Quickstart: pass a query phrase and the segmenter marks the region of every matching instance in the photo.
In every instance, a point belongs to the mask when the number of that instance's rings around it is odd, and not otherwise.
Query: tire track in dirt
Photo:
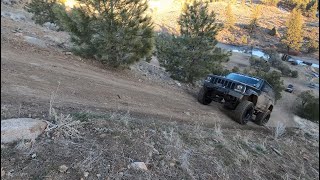
[[[223,126],[230,127],[247,128],[236,123],[227,115],[233,112],[221,111],[221,106],[215,103],[208,106],[204,106],[198,103],[196,98],[183,90],[178,88],[166,87],[150,81],[139,82],[139,78],[133,76],[132,72],[125,71],[121,72],[108,71],[92,65],[77,61],[75,56],[68,56],[58,52],[44,51],[40,49],[35,50],[30,48],[26,45],[21,48],[12,48],[12,44],[8,43],[3,43],[7,45],[1,47],[1,92],[2,104],[6,103],[17,106],[22,103],[26,104],[32,102],[34,98],[38,99],[49,104],[51,94],[59,86],[55,103],[57,105],[70,104],[65,108],[69,109],[73,106],[85,109],[94,107],[109,110],[124,111],[128,111],[141,117],[145,115],[150,118],[151,117],[169,120],[185,121],[187,123],[192,123],[197,122],[212,125],[218,123]],[[271,121],[277,121],[280,119],[286,123],[291,121],[276,115],[276,119],[272,118]],[[43,108],[39,107],[39,111],[44,112],[49,108],[44,103]],[[247,126],[251,128],[256,126],[252,122]],[[274,126],[276,123],[269,123]]]

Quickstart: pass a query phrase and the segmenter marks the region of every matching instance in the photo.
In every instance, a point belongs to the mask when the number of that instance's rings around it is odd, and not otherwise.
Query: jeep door
[[[266,83],[265,82],[262,88],[261,96],[264,100],[263,104],[261,106],[263,110],[267,110],[271,104],[272,105],[274,102],[274,93],[271,87],[271,86]]]

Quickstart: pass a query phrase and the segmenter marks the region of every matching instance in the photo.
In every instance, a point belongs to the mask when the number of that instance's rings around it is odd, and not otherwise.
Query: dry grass
[[[44,136],[39,138],[31,149],[23,144],[17,145],[10,152],[5,149],[1,156],[1,165],[5,171],[14,169],[11,179],[51,178],[60,179],[80,179],[85,173],[89,173],[89,178],[96,179],[98,174],[101,178],[120,179],[237,179],[241,178],[262,179],[280,179],[284,178],[295,179],[312,179],[317,177],[319,169],[319,154],[314,154],[319,150],[318,139],[307,136],[299,130],[293,130],[287,129],[285,134],[279,132],[278,139],[274,138],[276,130],[266,133],[262,133],[255,130],[246,130],[224,129],[217,123],[213,128],[208,128],[203,124],[196,123],[187,125],[174,122],[170,123],[163,121],[134,119],[128,113],[96,114],[86,111],[92,118],[84,119],[76,126],[71,126],[80,133],[82,138],[72,138],[69,133],[65,136],[56,136],[55,132],[69,132],[68,129],[61,128],[61,123],[54,123],[57,127],[51,130],[51,135],[54,139]],[[145,162],[148,168],[145,172],[132,169],[127,166],[136,161]],[[77,122],[81,116],[67,117],[69,116],[57,116],[57,122],[66,122],[70,124],[72,120]],[[62,165],[69,167],[68,173],[60,173],[57,168]],[[14,158],[21,163],[18,167],[10,159]],[[36,154],[36,158],[30,159],[31,154]],[[51,114],[57,114],[53,109]],[[297,156],[303,151],[303,156]]]
[[[277,124],[274,131],[274,138],[277,139],[282,136],[285,132],[286,127],[285,124],[281,123],[282,122],[277,122]]]

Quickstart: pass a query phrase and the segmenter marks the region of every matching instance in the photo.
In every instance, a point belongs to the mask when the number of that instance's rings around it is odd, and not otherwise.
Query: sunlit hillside
[[[221,42],[230,44],[258,46],[264,48],[277,47],[281,46],[280,39],[284,32],[286,20],[290,12],[280,7],[273,7],[260,4],[262,8],[262,13],[259,22],[259,26],[254,33],[250,33],[245,27],[249,24],[252,12],[253,6],[256,6],[257,4],[250,5],[248,2],[244,7],[239,2],[231,6],[236,20],[236,27],[231,31],[224,29],[218,34],[217,39]],[[155,29],[157,31],[163,31],[178,34],[179,32],[179,27],[177,21],[182,9],[182,4],[177,1],[159,0],[149,0],[150,13],[154,21]],[[226,2],[213,2],[209,4],[209,10],[214,11],[217,16],[217,22],[224,23],[226,18],[225,14]],[[314,20],[304,17],[305,26],[304,37],[309,37],[312,29],[317,29],[319,24],[318,19]],[[267,34],[273,27],[277,28],[279,35],[273,37]],[[248,41],[247,43],[240,42],[243,37],[247,37]],[[311,55],[312,57],[319,58],[318,52]],[[317,40],[319,37],[319,30],[317,30]]]

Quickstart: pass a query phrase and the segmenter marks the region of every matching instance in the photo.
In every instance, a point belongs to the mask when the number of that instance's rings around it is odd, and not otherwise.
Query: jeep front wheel
[[[202,87],[199,92],[198,95],[198,100],[201,104],[206,105],[210,104],[212,101],[208,96],[208,90],[204,87]]]
[[[247,124],[248,121],[251,120],[254,110],[254,104],[252,102],[248,101],[243,101],[239,103],[235,110],[235,120],[241,124],[243,124],[241,125]]]
[[[266,113],[260,112],[256,115],[256,117],[254,121],[255,123],[261,126],[265,125],[269,120],[270,118],[271,112],[269,109],[268,111],[264,112]]]

